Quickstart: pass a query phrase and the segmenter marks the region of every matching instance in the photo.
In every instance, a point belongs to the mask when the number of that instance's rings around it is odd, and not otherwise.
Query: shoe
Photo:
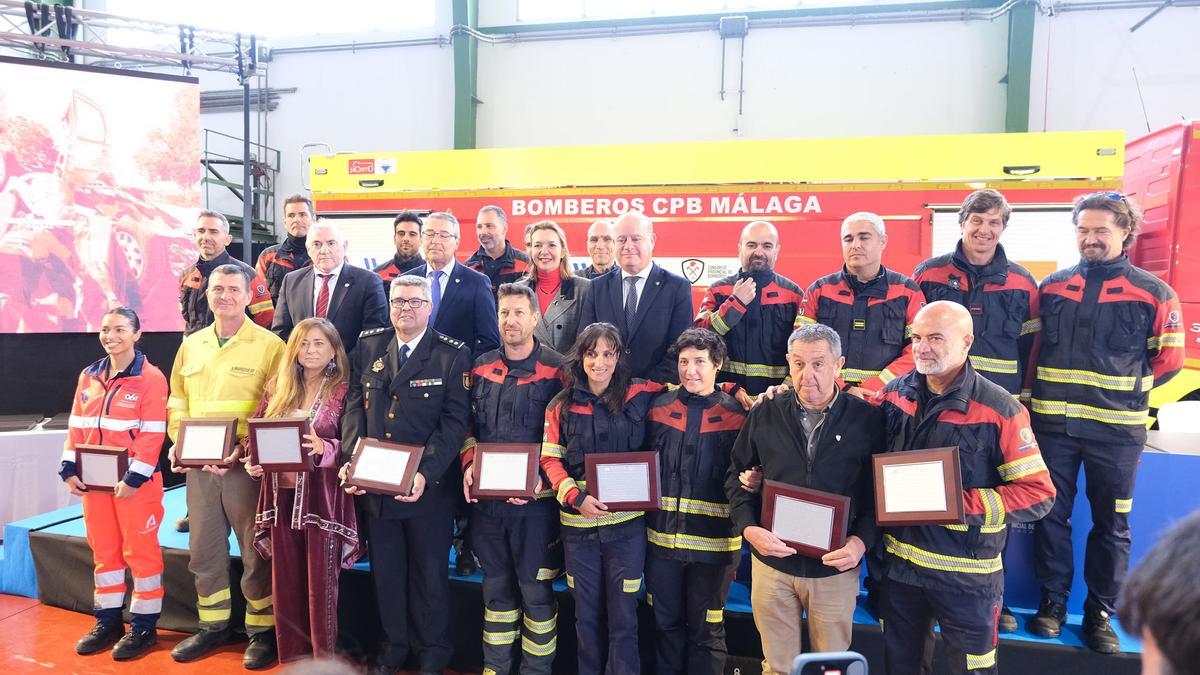
[[[188,533],[190,528],[189,523],[189,516],[185,516],[177,520],[174,526],[175,530],[181,533]]]
[[[157,633],[155,629],[141,630],[131,628],[116,644],[112,651],[112,658],[117,661],[124,661],[136,658],[146,653],[157,643]]]
[[[1061,634],[1061,628],[1066,619],[1066,608],[1064,604],[1055,600],[1043,599],[1036,615],[1029,623],[1027,627],[1031,634],[1045,638],[1058,638]]]
[[[1103,654],[1114,654],[1120,651],[1120,640],[1111,626],[1110,615],[1105,611],[1101,611],[1086,614],[1083,623],[1083,632],[1087,646],[1094,651]]]
[[[1018,630],[1018,626],[1017,621],[1010,608],[1006,605],[1002,605],[998,620],[998,632],[1002,634],[1012,633]]]
[[[185,639],[172,649],[171,656],[177,662],[184,663],[193,661],[206,655],[218,648],[230,642],[233,638],[233,632],[227,628],[222,630],[203,630]]]
[[[243,655],[243,665],[245,669],[252,670],[262,669],[274,664],[277,659],[277,649],[275,633],[272,629],[249,636],[249,645]]]
[[[107,649],[123,637],[125,627],[120,623],[113,623],[97,622],[93,629],[78,641],[75,648],[78,655],[89,655]]]

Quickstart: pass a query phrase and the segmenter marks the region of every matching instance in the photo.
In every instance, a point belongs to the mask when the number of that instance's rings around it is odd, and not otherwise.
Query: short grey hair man
[[[871,224],[878,235],[882,238],[887,239],[886,227],[883,219],[878,215],[872,212],[860,211],[847,216],[843,221],[841,228],[841,233],[844,234],[848,225],[855,222],[867,222]]]
[[[830,327],[820,323],[811,323],[800,326],[792,332],[787,341],[789,351],[792,344],[798,342],[807,344],[822,341],[827,342],[835,360],[841,356],[841,339],[837,332]]]
[[[418,287],[422,289],[423,296],[425,300],[432,300],[432,288],[428,279],[422,276],[408,275],[396,276],[390,283],[389,296],[396,288],[403,287]]]
[[[203,218],[215,218],[219,220],[226,235],[230,233],[230,225],[226,216],[218,212],[206,209],[200,211],[197,216],[197,222]]]
[[[425,221],[427,222],[432,219],[436,219],[441,220],[449,224],[452,228],[454,237],[458,238],[460,235],[459,223],[457,219],[453,214],[446,212],[432,212],[425,217]]]

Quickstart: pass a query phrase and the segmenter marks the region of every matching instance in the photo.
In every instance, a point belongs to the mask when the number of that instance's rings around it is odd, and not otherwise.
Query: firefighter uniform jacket
[[[409,257],[402,257],[398,254],[385,263],[374,268],[374,272],[379,275],[385,284],[385,292],[390,295],[390,288],[386,287],[395,277],[402,275],[411,270],[426,264],[426,262],[419,254]]]
[[[424,447],[418,470],[427,479],[424,494],[417,502],[401,503],[387,496],[371,494],[363,496],[364,512],[376,518],[401,519],[433,515],[440,509],[449,512],[454,508],[455,495],[461,494],[461,481],[456,482],[457,471],[450,471],[468,433],[469,403],[470,352],[461,341],[441,334],[429,327],[403,365],[399,363],[400,349],[395,331],[389,328],[377,328],[362,332],[351,356],[351,379],[342,426],[343,453],[351,453],[361,437]]]
[[[76,475],[74,448],[80,444],[114,446],[127,449],[129,454],[128,468],[122,480],[130,487],[137,488],[150,479],[157,470],[159,455],[166,431],[167,380],[161,371],[149,362],[141,352],[135,352],[135,358],[127,368],[109,379],[109,357],[104,357],[84,369],[80,375],[69,421],[68,434],[64,449],[62,477]]]
[[[654,554],[687,562],[726,565],[736,560],[741,547],[741,538],[730,519],[730,506],[724,490],[725,477],[730,467],[730,451],[746,417],[743,407],[730,395],[718,389],[709,396],[696,396],[681,388],[658,395],[650,411],[647,430],[650,449],[658,453],[661,471],[660,485],[661,503],[660,510],[647,514],[647,537]]]
[[[960,304],[970,311],[974,324],[974,340],[970,352],[970,359],[976,371],[1015,396],[1024,393],[1023,400],[1028,400],[1029,392],[1022,389],[1035,336],[1040,327],[1037,286],[1031,274],[1023,266],[1008,260],[1002,245],[998,244],[992,262],[982,266],[971,265],[965,258],[960,240],[953,253],[932,258],[919,265],[914,274],[914,279],[921,289],[927,302],[946,300]]]
[[[200,260],[185,270],[180,278],[180,305],[185,324],[184,335],[188,336],[213,323],[213,315],[208,305],[206,294],[209,276],[214,268],[227,264],[234,264],[246,270],[251,278],[249,290],[251,297],[246,313],[256,324],[269,329],[274,317],[274,306],[266,282],[253,267],[230,256],[227,250],[210,261]]]
[[[756,395],[787,378],[789,371],[786,360],[787,340],[797,322],[802,302],[802,291],[794,282],[773,272],[747,273],[743,271],[715,282],[706,291],[694,327],[711,329],[725,340],[729,356],[721,367],[720,380],[738,382],[752,395]],[[733,284],[746,277],[754,278],[757,288],[757,298],[747,306],[732,295]]]
[[[833,328],[839,335],[846,362],[840,375],[847,384],[858,385],[873,391],[880,391],[885,384],[911,370],[914,364],[911,349],[911,326],[916,314],[926,302],[920,289],[912,279],[882,267],[876,278],[866,283],[861,283],[843,267],[842,271],[820,278],[810,286],[804,299],[802,314],[796,322],[817,322]]]
[[[284,276],[289,272],[306,267],[312,264],[305,245],[305,237],[296,237],[288,236],[283,243],[273,245],[264,249],[257,259],[256,269],[258,273],[266,282],[272,302],[277,303]]]
[[[623,409],[613,414],[587,387],[586,381],[556,396],[544,415],[544,434],[540,461],[561,506],[560,521],[563,526],[582,529],[609,526],[632,521],[645,515],[643,511],[620,511],[594,518],[583,517],[577,509],[586,496],[585,455],[593,453],[631,452],[644,450],[647,415],[656,394],[664,390],[662,385],[634,378],[629,385]]]
[[[238,418],[238,437],[247,436],[246,420],[258,405],[267,379],[274,376],[285,347],[283,342],[270,331],[246,320],[235,334],[221,347],[215,329],[212,325],[185,338],[178,351],[171,371],[168,434],[177,440],[180,420],[184,418]]]
[[[1133,266],[1124,254],[1112,261],[1085,263],[1051,274],[1042,282],[1040,305],[1042,329],[1034,379],[1032,404],[1033,420],[1038,429],[1096,441],[1141,444],[1145,442],[1149,391],[1167,382],[1180,371],[1184,358],[1184,334],[1179,300],[1171,288],[1152,274]]]
[[[1030,426],[1027,410],[1007,392],[975,372],[968,361],[957,381],[937,397],[927,389],[925,377],[915,370],[890,382],[884,391],[881,405],[885,415],[888,452],[896,452],[954,446],[959,449],[965,524],[885,527],[882,539],[886,576],[898,582],[939,592],[999,596],[1003,589],[1003,554],[1008,522],[1034,522],[1046,514],[1054,502],[1055,490]]]
[[[461,462],[464,473],[474,461],[476,442],[509,443],[541,443],[546,407],[562,387],[562,355],[539,343],[529,358],[510,368],[503,357],[503,350],[492,350],[477,358],[471,374],[471,405],[473,432],[466,440],[461,453]],[[481,500],[473,507],[500,516],[541,515],[543,509],[509,504],[502,500]],[[553,505],[554,490],[547,489],[536,497],[540,505]]]
[[[498,258],[494,259],[489,256],[482,246],[463,263],[467,267],[488,277],[491,283],[492,292],[494,297],[501,284],[512,283],[517,281],[528,274],[529,264],[529,259],[526,253],[515,248],[506,240],[504,253]]]

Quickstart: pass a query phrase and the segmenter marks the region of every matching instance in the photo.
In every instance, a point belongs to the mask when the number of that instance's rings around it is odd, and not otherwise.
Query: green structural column
[[[476,147],[476,90],[478,74],[478,41],[470,36],[460,34],[453,36],[454,77],[454,149],[472,149]],[[478,0],[453,0],[453,24],[464,25],[474,29],[478,29]]]
[[[1006,126],[1006,132],[1025,132],[1029,130],[1030,95],[1034,28],[1036,6],[1032,1],[1014,5],[1009,14]]]

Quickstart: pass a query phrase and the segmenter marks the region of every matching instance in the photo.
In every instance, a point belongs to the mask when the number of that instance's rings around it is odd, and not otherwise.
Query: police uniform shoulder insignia
[[[380,334],[386,331],[388,327],[379,327],[362,331],[359,336],[360,338],[367,337]]]
[[[464,347],[465,343],[462,341],[439,333],[438,336],[439,340],[445,343],[450,345],[456,349]]]
[[[371,368],[372,372],[380,372],[385,368],[382,357],[380,357],[372,364]]]
[[[463,373],[463,385],[465,389],[470,390],[471,388],[471,374],[469,371]]]

